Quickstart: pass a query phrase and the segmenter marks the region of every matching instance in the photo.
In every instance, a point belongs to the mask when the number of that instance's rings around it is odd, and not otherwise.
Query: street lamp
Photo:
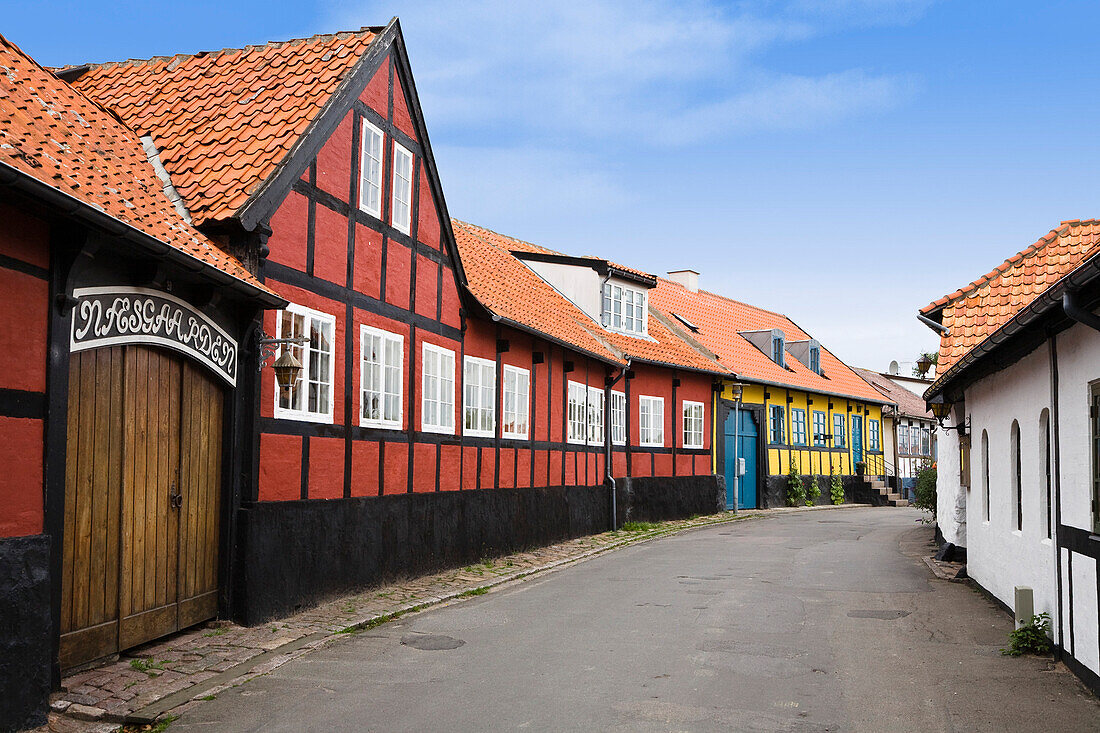
[[[932,360],[926,355],[922,354],[920,358],[916,362],[916,366],[919,373],[922,378],[927,374],[932,365]]]
[[[928,405],[937,421],[940,428],[944,430],[956,430],[960,436],[968,434],[970,426],[970,416],[966,416],[964,421],[954,426],[945,426],[943,422],[949,418],[953,407],[953,403],[946,403],[941,395],[933,399]]]
[[[291,352],[290,348],[284,348],[279,356],[272,365],[278,385],[281,390],[289,390],[295,385],[302,369],[302,364]],[[283,346],[296,345],[300,346],[310,343],[310,338],[304,336],[300,337],[276,339],[268,338],[261,329],[256,337],[259,351],[259,368],[262,370],[268,360],[277,353],[278,347]]]

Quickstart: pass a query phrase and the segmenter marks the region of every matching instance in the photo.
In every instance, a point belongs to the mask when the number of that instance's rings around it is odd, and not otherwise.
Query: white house
[[[1100,307],[1100,221],[1068,221],[988,274],[921,310],[921,319],[940,332],[939,375],[924,396],[945,417],[939,445],[938,524],[945,540],[967,548],[967,574],[1006,606],[1013,606],[1016,586],[1033,588],[1035,613],[1050,613],[1055,646],[1067,665],[1095,691],[1100,691],[1100,514],[1100,318],[1094,314]]]

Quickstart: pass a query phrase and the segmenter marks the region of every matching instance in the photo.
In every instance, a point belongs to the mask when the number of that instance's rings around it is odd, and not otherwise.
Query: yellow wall
[[[884,472],[883,451],[885,446],[880,405],[794,389],[745,383],[742,395],[742,404],[749,406],[764,405],[763,424],[758,425],[759,440],[767,442],[767,471],[769,475],[783,475],[788,472],[792,463],[800,474],[828,475],[831,470],[841,475],[853,475],[851,443],[851,415],[862,416],[864,456],[867,475],[880,475]],[[826,447],[813,447],[813,411],[826,412],[826,431],[831,434],[833,430],[833,414],[840,414],[845,416],[845,448],[833,448],[833,441]],[[782,446],[771,445],[768,418],[771,405],[778,405],[785,408],[785,440]],[[792,446],[791,409],[804,409],[806,413],[807,446]],[[879,445],[877,451],[871,452],[870,420],[879,420]],[[725,381],[720,398],[733,401],[732,382]],[[723,429],[716,421],[715,445],[719,445],[719,437]],[[718,465],[716,451],[714,472],[721,473],[724,468]]]

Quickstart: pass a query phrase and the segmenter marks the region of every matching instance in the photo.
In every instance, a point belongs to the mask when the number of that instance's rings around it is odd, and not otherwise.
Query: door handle
[[[170,490],[170,507],[177,509],[181,508],[183,501],[183,496],[177,489],[175,483],[173,483]]]

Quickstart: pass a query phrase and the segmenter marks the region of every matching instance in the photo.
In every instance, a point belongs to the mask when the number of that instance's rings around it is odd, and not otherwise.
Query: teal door
[[[853,464],[864,461],[862,433],[862,416],[858,415],[851,415],[851,442],[853,466],[853,472],[855,469]]]
[[[734,498],[734,478],[736,467],[735,457],[744,458],[745,473],[740,477],[738,503],[738,509],[757,508],[757,427],[750,411],[739,410],[740,426],[735,430],[735,413],[731,410],[725,422],[724,431],[726,498],[726,508],[732,510]]]

